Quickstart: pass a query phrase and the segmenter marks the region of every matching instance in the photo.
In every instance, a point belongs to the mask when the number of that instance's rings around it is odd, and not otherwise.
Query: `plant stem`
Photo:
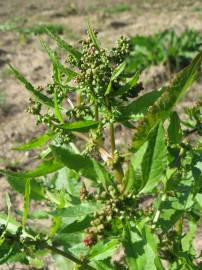
[[[96,103],[95,108],[95,121],[99,121],[99,116],[98,105]]]
[[[83,265],[83,262],[79,259],[77,258],[72,254],[68,252],[64,252],[64,251],[57,248],[53,246],[47,244],[45,247],[54,253],[58,254],[66,258],[79,265]],[[85,269],[88,270],[96,270],[95,268],[86,263],[85,265]]]
[[[77,92],[76,97],[76,106],[80,106],[82,101],[81,93],[79,92]]]
[[[114,127],[113,123],[111,123],[109,127],[110,129],[110,141],[111,145],[112,159],[114,159],[115,155],[116,146],[115,142]]]
[[[156,213],[153,220],[152,228],[154,229],[159,219],[160,215],[161,208],[160,210],[161,206],[161,204],[166,200],[167,194],[165,193],[164,192],[161,198],[160,204],[157,211],[156,212]]]
[[[118,183],[121,184],[122,184],[123,174],[124,176],[122,166],[120,162],[121,161],[116,161],[115,153],[116,149],[115,136],[114,128],[114,124],[112,123],[110,123],[109,126],[110,139],[111,149],[111,154],[112,160],[114,163],[113,165],[114,175],[117,180]],[[105,99],[106,107],[107,107],[109,112],[111,112],[111,109],[108,97],[106,95]]]

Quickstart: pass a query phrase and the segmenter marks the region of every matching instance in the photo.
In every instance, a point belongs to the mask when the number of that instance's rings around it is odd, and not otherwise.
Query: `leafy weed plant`
[[[140,69],[144,69],[152,65],[158,65],[163,62],[167,67],[168,72],[171,73],[178,71],[187,66],[200,50],[202,43],[202,39],[200,33],[192,29],[188,29],[179,35],[178,36],[174,30],[166,30],[162,32],[155,34],[152,36],[136,36],[131,38],[132,48],[131,53],[128,62],[128,71],[132,71],[137,68]]]
[[[175,106],[197,78],[202,59],[202,53],[198,54],[186,68],[176,75],[174,80],[160,89],[145,93],[140,93],[143,89],[143,83],[139,81],[140,73],[136,70],[132,76],[128,76],[126,59],[130,53],[130,40],[121,37],[113,49],[107,50],[102,48],[93,27],[88,25],[88,37],[80,42],[80,49],[75,48],[47,29],[49,35],[67,54],[65,63],[61,62],[57,54],[45,42],[41,43],[49,55],[53,68],[52,81],[45,87],[34,87],[14,66],[10,66],[17,79],[24,85],[31,95],[28,111],[36,116],[37,123],[47,126],[47,132],[27,143],[16,147],[20,151],[39,149],[40,164],[34,170],[24,171],[0,170],[5,175],[13,188],[24,195],[24,207],[22,213],[12,214],[12,202],[7,194],[6,199],[9,212],[0,214],[1,231],[0,246],[0,264],[17,262],[42,267],[42,257],[52,254],[54,262],[62,269],[105,270],[116,269],[145,270],[149,269],[158,270],[201,269],[201,254],[193,245],[193,241],[196,236],[196,229],[202,213],[202,145],[200,138],[202,131],[201,101],[187,111],[187,121],[183,120],[175,110]],[[117,138],[121,135],[114,130],[117,125],[131,130],[132,139],[125,142],[128,148],[118,149]],[[40,200],[46,206],[46,210],[29,211],[30,200]],[[41,219],[52,220],[51,225],[35,227],[34,223]]]

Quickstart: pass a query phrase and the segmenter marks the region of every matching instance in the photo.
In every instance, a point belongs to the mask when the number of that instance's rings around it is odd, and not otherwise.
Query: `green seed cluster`
[[[90,39],[89,37],[82,42],[82,56],[79,65],[80,73],[77,77],[77,81],[80,87],[86,90],[85,95],[85,99],[87,94],[87,96],[90,100],[98,102],[102,102],[102,99],[105,92],[108,84],[110,80],[112,70],[111,69],[110,62],[105,49],[97,49]]]
[[[116,63],[120,63],[122,62],[129,56],[131,47],[130,41],[129,39],[122,36],[117,40],[117,42],[116,47],[112,48],[111,53],[111,59]]]
[[[83,152],[83,154],[88,156],[95,150],[97,146],[99,146],[101,141],[103,141],[103,126],[101,123],[98,127],[91,132],[89,134],[89,140],[85,146],[85,148]]]
[[[29,100],[29,104],[27,109],[27,113],[28,112],[34,115],[39,115],[41,111],[42,106],[41,103],[34,100],[30,98]]]
[[[88,106],[84,104],[86,103],[81,103],[81,105],[79,106],[75,106],[74,108],[67,111],[66,114],[67,115],[69,119],[75,119],[73,120],[78,119],[76,120],[80,119],[83,119],[85,117],[93,117],[93,114],[91,108]]]
[[[99,240],[105,237],[106,234],[113,231],[113,223],[117,218],[120,222],[124,222],[124,221],[135,217],[136,215],[137,204],[136,197],[131,194],[123,197],[119,193],[113,186],[109,186],[108,192],[104,191],[94,197],[99,201],[105,203],[105,206],[100,210],[94,213],[94,218],[91,222],[91,226],[85,231],[86,235],[83,241],[86,246],[90,246],[94,244]]]

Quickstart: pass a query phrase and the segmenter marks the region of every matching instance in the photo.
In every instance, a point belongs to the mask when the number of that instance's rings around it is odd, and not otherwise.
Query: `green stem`
[[[122,184],[122,180],[124,175],[123,172],[122,166],[120,162],[120,161],[115,161],[115,155],[116,147],[115,139],[114,124],[112,123],[110,123],[109,126],[110,141],[111,147],[111,153],[112,161],[114,161],[116,162],[113,165],[114,175],[117,180],[118,183],[121,184]],[[109,112],[111,112],[111,109],[108,97],[106,96],[105,95],[105,100],[106,106]]]
[[[91,266],[86,262],[79,259],[71,253],[69,251],[65,251],[65,253],[63,250],[59,249],[58,248],[48,244],[47,242],[41,241],[43,242],[32,240],[31,238],[30,242],[28,239],[26,242],[27,248],[30,244],[30,246],[34,246],[37,249],[47,249],[56,254],[58,254],[81,266],[85,266],[85,269],[88,270],[96,270],[95,268]],[[14,235],[4,231],[9,234],[5,235],[5,238],[13,242],[11,243],[19,242],[19,236]]]
[[[95,121],[99,121],[99,116],[98,105],[95,105]]]
[[[82,101],[81,93],[79,92],[77,92],[76,97],[76,106],[80,106]]]
[[[79,259],[72,254],[68,252],[64,252],[64,251],[57,248],[53,246],[47,244],[45,247],[54,253],[58,254],[66,258],[79,265],[80,265],[84,266],[84,262]],[[88,270],[96,270],[95,268],[86,263],[85,265],[85,269]]]
[[[114,159],[115,155],[116,146],[115,141],[114,126],[112,122],[109,127],[110,129],[110,141],[111,145],[112,159]]]

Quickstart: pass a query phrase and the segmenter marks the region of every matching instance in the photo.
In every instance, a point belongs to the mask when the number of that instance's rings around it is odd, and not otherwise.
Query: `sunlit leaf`
[[[149,110],[139,125],[134,135],[132,147],[135,149],[139,148],[144,142],[147,138],[150,131],[153,127],[155,125],[159,122],[166,119],[170,114],[176,103],[180,100],[197,77],[199,69],[201,65],[202,59],[202,51],[195,58],[190,65],[178,74],[172,83],[165,89],[163,94],[157,100],[154,104]]]
[[[33,96],[36,100],[48,106],[49,107],[54,107],[54,104],[52,100],[34,88],[34,86],[29,82],[26,79],[19,71],[12,66],[10,64],[10,67],[12,71],[16,77],[26,88]]]

